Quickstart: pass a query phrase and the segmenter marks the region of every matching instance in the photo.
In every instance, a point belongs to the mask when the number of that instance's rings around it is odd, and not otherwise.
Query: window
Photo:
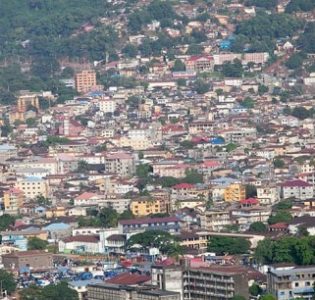
[[[299,283],[297,281],[295,284],[295,287],[299,287]]]

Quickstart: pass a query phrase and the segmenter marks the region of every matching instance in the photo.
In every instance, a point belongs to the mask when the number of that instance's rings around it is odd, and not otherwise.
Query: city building
[[[22,268],[28,267],[32,270],[48,270],[52,269],[53,265],[53,255],[50,253],[38,250],[33,250],[29,251],[23,251],[6,254],[2,256],[2,262],[5,269],[10,270],[15,270],[19,271]]]
[[[282,266],[270,266],[268,270],[267,277],[267,284],[268,292],[272,294],[279,300],[288,300],[295,299],[299,298],[309,300],[313,299],[314,290],[313,286],[315,281],[315,266],[303,266],[286,265]]]
[[[3,201],[5,213],[14,215],[18,214],[20,208],[22,208],[24,203],[24,192],[21,190],[17,188],[10,188],[9,190],[5,191],[3,197]]]
[[[92,70],[84,70],[81,72],[76,74],[75,77],[75,86],[76,90],[80,93],[85,93],[91,90],[91,88],[96,86],[97,85],[96,76],[96,72]]]
[[[240,201],[246,198],[246,191],[245,186],[239,183],[234,183],[225,188],[224,193],[224,199],[226,202],[239,201]]]
[[[310,184],[301,180],[290,180],[281,184],[281,188],[282,192],[281,195],[283,199],[291,198],[295,198],[299,200],[304,200],[312,198],[314,194],[313,186]]]
[[[88,291],[87,300],[124,300],[128,299],[133,300],[180,300],[180,293],[172,292],[164,290],[160,290],[149,287],[141,286],[136,287],[128,285],[124,285],[105,283],[100,284],[93,284],[88,286]]]
[[[153,199],[149,197],[144,196],[136,199],[133,199],[130,204],[130,209],[134,216],[147,216],[151,214],[161,213],[160,199]]]

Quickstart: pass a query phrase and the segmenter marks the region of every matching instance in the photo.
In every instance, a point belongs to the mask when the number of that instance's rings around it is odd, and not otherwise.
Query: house
[[[225,210],[215,209],[211,209],[206,211],[200,215],[200,220],[201,228],[211,231],[218,232],[223,230],[228,226],[233,224],[233,222],[231,219],[230,212]]]
[[[85,206],[98,205],[100,201],[102,196],[95,193],[87,192],[85,192],[75,198],[74,201],[74,206]]]
[[[47,271],[53,268],[53,255],[50,253],[38,250],[32,250],[30,251],[23,251],[6,254],[2,256],[2,262],[5,269],[10,270],[20,270],[21,268],[28,267],[32,270],[36,271],[37,270],[43,270]]]
[[[107,153],[105,157],[105,172],[108,173],[114,173],[122,177],[129,177],[135,174],[135,163],[134,158],[131,154],[123,152],[117,152],[115,153]]]
[[[214,67],[214,60],[213,56],[207,55],[199,55],[197,56],[192,56],[185,61],[186,69],[189,72],[206,72],[213,71]]]
[[[104,247],[100,240],[99,236],[97,235],[78,235],[74,236],[68,237],[67,238],[60,240],[58,244],[59,250],[59,252],[66,253],[78,253],[82,252],[87,253],[104,253]]]
[[[141,232],[148,230],[161,230],[166,231],[172,233],[176,233],[180,231],[180,227],[181,227],[179,219],[175,217],[163,217],[161,218],[142,218],[127,220],[120,220],[118,223],[119,232],[122,234],[129,234]]]
[[[297,179],[298,180],[290,180],[285,182],[281,184],[281,195],[283,199],[291,198],[295,198],[299,200],[304,200],[312,198],[314,194],[313,186],[310,184],[301,180]]]
[[[304,228],[307,230],[308,234],[312,236],[315,235],[315,217],[310,217],[312,216],[305,215],[305,216],[293,218],[288,225],[288,229],[290,233],[294,235],[299,233],[300,228]]]

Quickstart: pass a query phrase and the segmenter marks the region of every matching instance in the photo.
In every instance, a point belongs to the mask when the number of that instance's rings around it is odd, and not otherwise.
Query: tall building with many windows
[[[81,72],[76,74],[75,77],[75,84],[76,90],[80,93],[84,93],[88,92],[91,88],[96,86],[97,85],[96,78],[96,72],[92,70],[84,70]]]

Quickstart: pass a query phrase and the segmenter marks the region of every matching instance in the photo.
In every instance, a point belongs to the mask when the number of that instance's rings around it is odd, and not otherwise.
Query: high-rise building
[[[96,86],[97,85],[96,78],[96,72],[92,70],[84,70],[81,72],[76,74],[75,77],[75,84],[76,90],[80,93],[84,93],[88,92],[91,88]]]

